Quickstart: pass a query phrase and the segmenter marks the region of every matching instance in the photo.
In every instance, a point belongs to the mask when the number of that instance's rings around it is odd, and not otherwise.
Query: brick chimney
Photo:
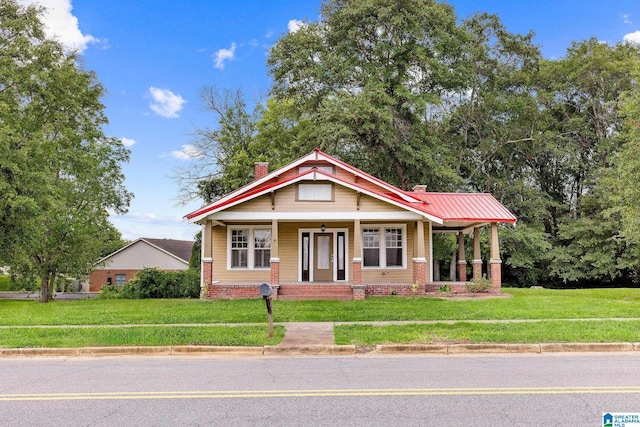
[[[425,193],[426,191],[427,186],[425,185],[416,185],[412,188],[413,192],[420,193]]]
[[[254,180],[257,180],[262,178],[267,175],[268,175],[269,171],[269,163],[267,162],[255,162],[254,165]]]

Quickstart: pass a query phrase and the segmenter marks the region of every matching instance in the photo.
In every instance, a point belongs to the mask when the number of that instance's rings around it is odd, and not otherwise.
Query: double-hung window
[[[382,268],[393,267],[404,267],[406,255],[406,228],[403,226],[369,226],[362,229],[363,267],[378,267]]]
[[[271,249],[271,228],[249,227],[229,228],[229,267],[233,269],[257,269],[270,267]]]

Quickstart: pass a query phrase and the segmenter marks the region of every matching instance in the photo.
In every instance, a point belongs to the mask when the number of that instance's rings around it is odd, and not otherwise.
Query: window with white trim
[[[228,266],[233,269],[266,269],[270,268],[271,249],[271,228],[264,228],[264,226],[242,226],[238,227],[229,227],[229,236],[228,255],[229,259]]]
[[[298,186],[298,201],[333,201],[333,184],[329,183],[299,183]]]
[[[270,268],[271,248],[271,229],[253,229],[254,243],[254,268]]]
[[[395,267],[402,267],[406,266],[406,241],[405,237],[406,231],[406,226],[371,226],[362,229],[362,235],[363,267],[378,267],[382,268]],[[380,238],[382,233],[384,233],[384,238]]]
[[[126,284],[126,274],[115,274],[115,285],[120,286]]]

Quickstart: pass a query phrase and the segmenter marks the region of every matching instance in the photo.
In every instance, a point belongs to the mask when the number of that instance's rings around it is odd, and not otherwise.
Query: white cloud
[[[187,101],[179,95],[174,94],[171,90],[158,88],[151,86],[149,91],[153,101],[150,105],[151,110],[160,116],[167,118],[178,118],[183,106]]]
[[[92,43],[106,43],[106,40],[100,40],[89,34],[83,34],[79,28],[78,19],[72,13],[72,9],[71,0],[18,0],[23,5],[40,5],[46,9],[41,17],[45,26],[45,33],[48,37],[57,39],[67,50],[75,50],[81,53]]]
[[[214,56],[214,67],[220,69],[224,69],[225,63],[226,61],[230,61],[234,59],[235,55],[236,44],[237,43],[233,42],[230,49],[222,49],[218,50]]]
[[[287,26],[290,33],[294,33],[298,31],[301,28],[305,26],[305,24],[302,20],[293,19],[288,22],[288,26]]]
[[[200,157],[203,155],[197,148],[192,145],[182,145],[181,150],[176,150],[171,152],[171,156],[178,159],[183,160],[187,160]]]
[[[626,34],[624,37],[624,41],[628,43],[639,44],[640,44],[640,30],[630,33]]]
[[[134,145],[137,142],[133,139],[127,138],[126,137],[122,137],[121,140],[122,144],[126,147],[130,147]]]
[[[631,14],[622,14],[623,22],[625,24],[632,24],[632,21],[630,19]]]

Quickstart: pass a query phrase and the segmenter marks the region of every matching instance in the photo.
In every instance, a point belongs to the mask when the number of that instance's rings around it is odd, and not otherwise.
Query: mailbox
[[[272,287],[268,284],[265,283],[261,284],[259,289],[260,293],[260,296],[265,297],[270,297],[272,294]]]

